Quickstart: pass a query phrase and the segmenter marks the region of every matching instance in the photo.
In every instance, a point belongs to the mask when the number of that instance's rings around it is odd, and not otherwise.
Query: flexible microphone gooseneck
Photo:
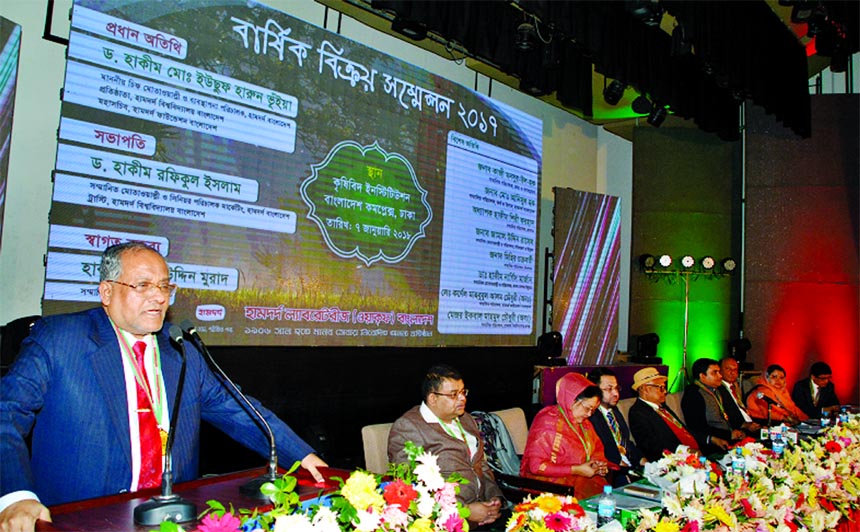
[[[170,521],[178,523],[196,520],[197,514],[196,505],[172,493],[173,481],[172,450],[183,390],[186,370],[186,362],[185,349],[182,330],[177,325],[171,325],[169,329],[170,338],[178,345],[182,361],[175,400],[171,414],[169,430],[165,446],[164,465],[161,484],[162,491],[160,496],[156,496],[136,507],[133,512],[135,524],[151,526],[159,524],[164,521]]]
[[[762,400],[766,402],[768,406],[768,410],[767,425],[768,427],[772,426],[772,406],[781,406],[780,403],[771,398],[767,396],[762,392],[758,392],[756,395],[756,399]]]
[[[277,473],[278,463],[276,445],[274,434],[269,424],[264,417],[235,383],[231,380],[214,359],[196,330],[194,324],[189,320],[184,320],[181,325],[183,331],[191,338],[194,343],[206,356],[217,372],[241,400],[253,413],[267,434],[270,446],[268,464],[266,473],[240,486],[240,493],[246,496],[261,499],[267,499],[267,496],[263,495],[260,489],[263,484],[276,481],[279,477]]]

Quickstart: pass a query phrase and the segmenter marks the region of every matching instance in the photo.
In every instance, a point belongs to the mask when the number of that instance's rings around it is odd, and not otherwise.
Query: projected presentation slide
[[[534,345],[535,280],[542,127],[541,120],[372,49],[254,2],[191,3],[81,0],[74,4],[59,130],[43,309],[47,315],[97,306],[99,253],[112,243],[144,241],[166,257],[172,281],[180,287],[173,299],[169,320],[191,319],[210,345],[384,345],[411,346]]]

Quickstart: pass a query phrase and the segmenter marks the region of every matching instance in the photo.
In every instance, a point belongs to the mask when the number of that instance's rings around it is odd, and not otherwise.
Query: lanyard
[[[696,381],[695,384],[704,391],[708,393],[713,397],[717,404],[719,408],[721,414],[724,420],[728,421],[728,416],[723,405],[722,398],[718,394],[711,390],[700,381]]]
[[[581,442],[586,455],[585,462],[590,462],[592,451],[592,446],[584,436],[584,430],[582,427],[582,423],[579,423],[579,430],[576,429],[574,425],[567,416],[561,405],[556,405],[563,418],[569,427]]]
[[[155,394],[153,394],[148,381],[143,378],[132,350],[122,332],[111,320],[113,326],[118,337],[119,337],[123,355],[127,358],[131,365],[134,377],[137,383],[144,391],[151,404],[156,419],[161,426],[163,423],[163,406],[161,389],[162,387],[162,374],[160,368],[160,352],[157,340],[154,341],[155,357],[154,361],[155,381]]]

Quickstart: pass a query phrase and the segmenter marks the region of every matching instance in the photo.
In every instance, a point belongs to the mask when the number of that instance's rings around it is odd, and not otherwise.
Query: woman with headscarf
[[[543,408],[536,416],[530,428],[520,471],[521,476],[572,486],[576,497],[586,498],[599,493],[607,482],[605,478],[608,472],[609,464],[604,455],[603,445],[588,419],[600,402],[600,388],[579,373],[568,373],[559,380],[556,388],[557,404]]]
[[[765,378],[749,391],[746,402],[749,415],[760,420],[768,420],[768,401],[758,398],[759,393],[777,403],[771,405],[771,422],[782,422],[792,425],[808,419],[807,415],[795,404],[786,385],[786,371],[776,363],[766,367]]]

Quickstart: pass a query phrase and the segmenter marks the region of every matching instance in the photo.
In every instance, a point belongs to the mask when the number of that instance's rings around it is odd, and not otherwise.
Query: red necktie
[[[141,489],[160,486],[162,471],[162,446],[160,432],[147,389],[144,389],[139,380],[135,378],[137,385],[137,399],[140,443],[141,449],[141,459],[138,488]],[[133,346],[138,372],[141,379],[149,387],[149,383],[143,359],[147,344],[139,340]]]

